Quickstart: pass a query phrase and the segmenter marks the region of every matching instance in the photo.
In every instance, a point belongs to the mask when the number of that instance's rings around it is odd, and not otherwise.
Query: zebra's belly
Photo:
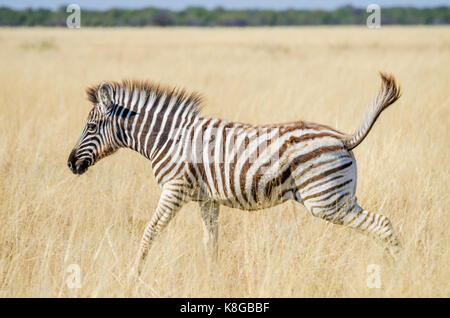
[[[238,197],[234,196],[230,198],[224,197],[216,193],[204,193],[201,196],[200,194],[201,200],[211,200],[217,202],[221,205],[233,208],[245,210],[258,210],[272,207],[280,204],[290,199],[293,199],[293,195],[296,191],[295,188],[287,189],[281,185],[277,185],[271,189],[271,193],[266,196],[260,196],[260,195],[253,197],[250,193],[246,193],[246,195],[242,195]]]
[[[237,202],[229,200],[218,200],[217,202],[222,205],[227,207],[250,211],[260,210],[263,209],[272,207],[280,204],[289,199],[287,198],[279,198],[275,200],[252,203],[248,203],[244,204],[240,202]]]

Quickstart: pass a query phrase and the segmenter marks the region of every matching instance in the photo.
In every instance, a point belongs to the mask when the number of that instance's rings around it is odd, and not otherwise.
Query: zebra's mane
[[[175,106],[172,111],[174,111],[182,107],[186,110],[189,108],[188,112],[195,115],[199,115],[201,108],[202,96],[195,92],[187,93],[185,89],[164,86],[160,84],[149,81],[123,80],[120,82],[113,81],[109,83],[113,89],[114,99],[117,100],[122,101],[126,90],[128,90],[130,96],[128,104],[131,102],[134,91],[138,90],[140,99],[141,92],[145,91],[147,100],[153,94],[157,98],[154,100],[159,100],[162,96],[166,96],[166,101],[163,107],[167,107],[169,101],[176,97]],[[85,89],[89,100],[96,105],[99,102],[97,93],[100,85],[95,85]],[[130,106],[130,105],[123,105],[119,102],[118,104],[126,108]],[[144,105],[148,105],[146,101]],[[123,96],[118,96],[120,94]]]

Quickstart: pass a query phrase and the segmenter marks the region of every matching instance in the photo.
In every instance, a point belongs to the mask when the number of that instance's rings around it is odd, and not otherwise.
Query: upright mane
[[[157,98],[154,100],[159,100],[162,96],[166,95],[166,101],[171,101],[174,97],[176,100],[174,110],[180,107],[187,109],[189,108],[191,113],[196,115],[200,114],[202,98],[197,92],[188,93],[183,89],[172,87],[164,86],[160,84],[149,81],[123,80],[120,82],[112,81],[108,82],[114,90],[114,98],[118,105],[127,108],[131,105],[132,96],[135,92],[137,90],[139,97],[143,91],[147,99],[153,94]],[[89,101],[95,104],[99,103],[97,92],[99,88],[99,85],[94,85],[87,88],[86,91]],[[127,91],[130,97],[129,97],[127,105],[123,105],[123,97]],[[165,102],[163,107],[167,107],[169,102]],[[146,101],[144,105],[148,105]]]

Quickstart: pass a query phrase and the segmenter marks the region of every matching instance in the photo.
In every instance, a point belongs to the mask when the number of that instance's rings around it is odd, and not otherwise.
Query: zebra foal
[[[220,205],[247,210],[256,210],[273,206],[289,200],[303,204],[312,215],[336,224],[344,225],[364,232],[381,240],[394,252],[400,246],[389,219],[382,215],[365,210],[358,205],[356,197],[356,164],[352,149],[359,145],[369,132],[381,112],[400,97],[400,91],[393,76],[380,73],[382,82],[380,91],[371,102],[361,125],[352,136],[323,125],[300,121],[289,123],[257,126],[201,116],[199,112],[200,99],[198,95],[174,89],[167,89],[148,82],[126,81],[120,82],[105,82],[87,89],[88,98],[94,104],[79,139],[69,156],[68,165],[74,174],[81,174],[98,161],[119,149],[125,147],[137,151],[150,160],[155,177],[162,190],[158,205],[142,236],[139,255],[139,272],[148,252],[152,241],[174,215],[188,201],[198,201],[205,228],[205,243],[212,252],[217,253],[218,235],[218,217]]]

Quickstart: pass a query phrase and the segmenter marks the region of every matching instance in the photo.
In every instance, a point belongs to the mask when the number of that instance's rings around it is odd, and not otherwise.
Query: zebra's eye
[[[97,123],[88,123],[87,128],[89,129],[87,130],[94,131],[97,129]]]

